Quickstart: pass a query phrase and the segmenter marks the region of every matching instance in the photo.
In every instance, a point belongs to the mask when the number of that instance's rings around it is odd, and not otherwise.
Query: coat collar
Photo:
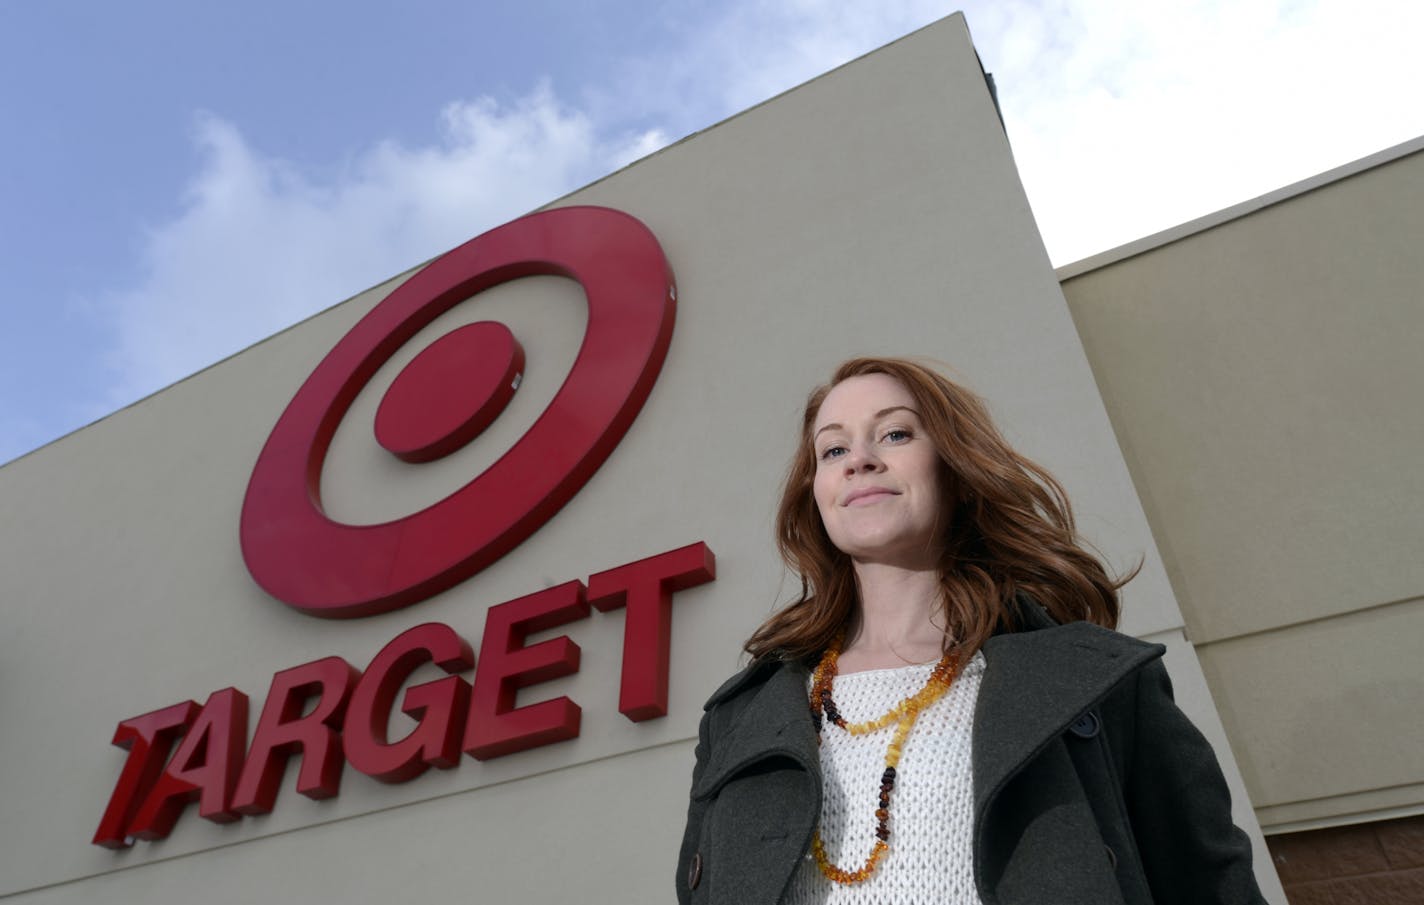
[[[1161,655],[1165,649],[1082,621],[1036,629],[1031,618],[1023,631],[996,635],[982,648],[987,664],[976,705],[973,765],[976,811],[981,815],[990,800],[1022,766],[1068,728],[1081,714],[1095,706],[1132,672]]]

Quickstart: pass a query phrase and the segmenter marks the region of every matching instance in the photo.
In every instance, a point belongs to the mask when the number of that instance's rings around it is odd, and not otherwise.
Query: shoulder
[[[1056,622],[1044,607],[1027,594],[1018,593],[1010,606],[1010,617],[984,645],[986,657],[992,657],[994,652],[1025,650],[1045,653],[1082,651],[1110,660],[1124,659],[1147,663],[1160,657],[1165,650],[1164,645],[1154,644],[1086,621]]]
[[[752,696],[774,676],[785,670],[796,670],[802,667],[797,663],[770,657],[762,657],[754,660],[741,670],[723,682],[704,704],[704,710],[710,711],[719,706],[740,698]]]
[[[1015,727],[1003,743],[1014,750],[1026,739],[1037,742],[1063,729],[1092,709],[1110,721],[1131,720],[1144,677],[1159,670],[1164,647],[1081,621],[994,635],[983,647],[986,663],[977,706],[982,723]]]
[[[1064,624],[1049,623],[1044,627],[1032,626],[1020,631],[997,634],[985,643],[983,649],[990,666],[1002,664],[1039,671],[1059,672],[1064,675],[1082,671],[1105,672],[1121,676],[1159,660],[1166,650],[1164,645],[1149,642],[1086,622],[1072,622]]]
[[[724,735],[743,722],[749,722],[768,727],[778,727],[804,717],[809,725],[809,709],[807,705],[807,683],[810,670],[800,661],[763,658],[754,661],[721,685],[706,702],[702,722],[702,736],[713,740]]]

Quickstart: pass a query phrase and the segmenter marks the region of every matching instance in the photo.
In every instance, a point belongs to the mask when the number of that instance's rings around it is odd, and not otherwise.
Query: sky
[[[1015,159],[1052,262],[1061,266],[1284,186],[1424,134],[1424,69],[1417,46],[1424,31],[1424,5],[1406,0],[1174,2],[1147,0],[840,0],[521,0],[517,2],[248,0],[240,5],[163,0],[14,2],[0,8],[0,464],[86,425],[463,241],[956,10],[964,11],[984,68],[992,74]]]

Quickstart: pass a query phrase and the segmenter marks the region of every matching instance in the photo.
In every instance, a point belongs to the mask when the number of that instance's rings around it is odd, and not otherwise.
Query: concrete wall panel
[[[1137,255],[1069,278],[1063,287],[1118,435],[1162,547],[1194,641],[1201,643],[1416,596],[1424,589],[1424,559],[1416,554],[1424,529],[1424,469],[1417,467],[1424,434],[1418,400],[1424,397],[1424,312],[1420,287],[1424,285],[1424,154],[1414,154]]]
[[[1424,722],[1419,719],[1419,703],[1424,700],[1424,599],[1416,599],[1196,648],[1235,750],[1250,793],[1266,824],[1293,824],[1313,817],[1346,816],[1352,811],[1351,797],[1373,793],[1367,812],[1414,805],[1419,801],[1420,751],[1424,751]]]

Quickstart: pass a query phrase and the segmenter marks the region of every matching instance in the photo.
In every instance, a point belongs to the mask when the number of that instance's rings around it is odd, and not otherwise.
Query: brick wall
[[[1290,905],[1421,905],[1424,901],[1424,816],[1267,837],[1267,842]]]

